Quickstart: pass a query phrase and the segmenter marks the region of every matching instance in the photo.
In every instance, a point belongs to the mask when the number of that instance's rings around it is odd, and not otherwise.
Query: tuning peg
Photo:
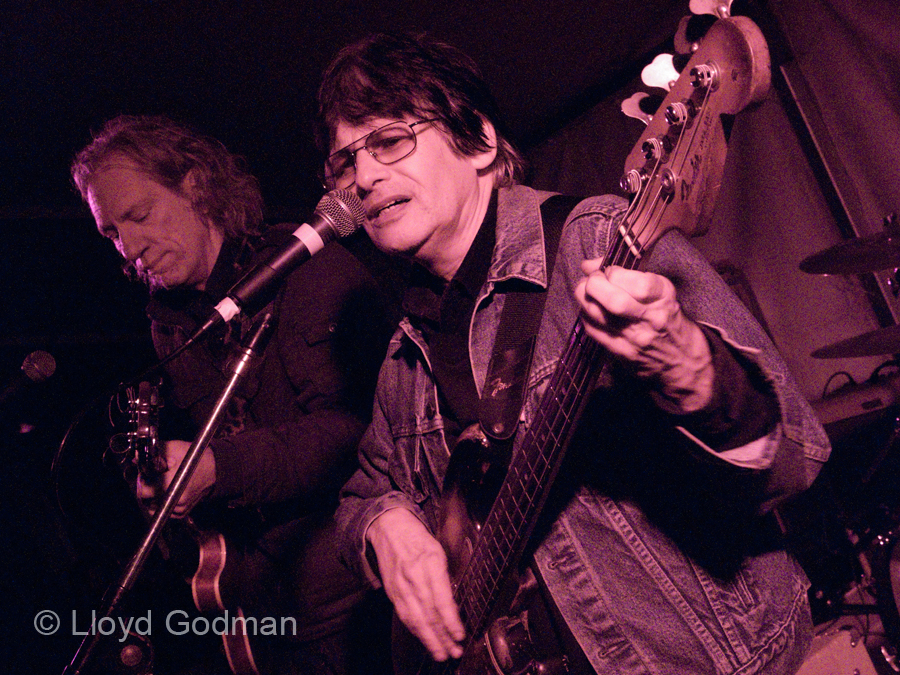
[[[626,116],[640,120],[646,125],[652,121],[652,114],[645,113],[641,108],[641,102],[650,96],[643,92],[638,92],[622,102],[621,109]]]
[[[673,61],[673,56],[670,54],[660,54],[649,64],[642,71],[641,78],[646,86],[659,88],[669,91],[680,75],[674,66]]]
[[[640,120],[645,124],[649,124],[662,102],[663,97],[653,94],[648,94],[644,92],[638,92],[622,102],[621,107],[622,112],[627,116]]]
[[[646,178],[646,173],[638,169],[631,169],[624,174],[620,180],[620,189],[628,195],[636,195],[642,187]]]
[[[719,19],[715,16],[709,14],[685,16],[681,19],[673,40],[676,55],[689,58],[698,49],[703,38],[714,23]],[[681,72],[678,61],[676,56],[676,69]]]
[[[732,4],[732,0],[690,0],[689,7],[691,12],[695,14],[710,14],[720,18],[726,18],[730,17],[730,9]]]
[[[659,136],[655,137],[650,137],[643,141],[641,149],[644,154],[645,159],[649,161],[654,161],[663,162],[667,160],[672,149],[672,144],[670,140],[667,136]]]

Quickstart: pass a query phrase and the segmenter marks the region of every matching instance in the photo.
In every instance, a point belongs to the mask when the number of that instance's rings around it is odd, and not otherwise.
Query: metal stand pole
[[[241,351],[231,367],[233,372],[204,427],[192,443],[166,494],[164,502],[156,514],[144,539],[132,558],[118,582],[109,587],[102,601],[102,617],[114,617],[137,580],[145,563],[175,508],[195,470],[202,454],[218,427],[229,402],[254,358],[262,353],[271,334],[272,315],[267,313],[260,321],[241,346]],[[69,666],[63,671],[63,675],[83,675],[85,666],[94,652],[100,637],[96,631],[85,637]]]

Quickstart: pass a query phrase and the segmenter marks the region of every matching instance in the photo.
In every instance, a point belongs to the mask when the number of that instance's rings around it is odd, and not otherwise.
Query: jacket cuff
[[[245,482],[243,457],[235,444],[226,439],[216,439],[211,442],[209,447],[214,456],[216,469],[216,483],[209,498],[231,500],[241,497],[244,491]]]
[[[715,375],[711,400],[703,409],[690,413],[681,413],[660,397],[654,396],[656,403],[684,433],[711,451],[720,454],[729,452],[743,464],[754,465],[762,450],[763,440],[776,429],[781,417],[779,402],[775,391],[764,375],[761,367],[747,355],[729,346],[712,327],[701,325],[710,348]]]
[[[356,527],[346,543],[353,548],[350,553],[358,574],[363,578],[374,588],[378,588],[382,586],[374,550],[368,545],[367,534],[368,530],[374,520],[387,511],[399,508],[403,508],[410,512],[427,526],[425,516],[421,509],[403,493],[398,491],[392,491],[380,496],[371,502],[358,519]]]

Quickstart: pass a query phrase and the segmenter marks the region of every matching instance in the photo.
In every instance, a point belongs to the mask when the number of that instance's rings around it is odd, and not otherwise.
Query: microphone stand
[[[199,463],[200,458],[221,422],[222,417],[234,393],[248,371],[253,360],[262,353],[274,327],[272,313],[266,313],[258,322],[243,343],[239,354],[231,366],[232,374],[203,428],[194,440],[175,475],[165,496],[164,502],[155,515],[145,537],[118,581],[108,588],[101,603],[102,618],[114,617],[121,607],[123,601],[136,582],[151,551],[155,545]],[[99,631],[90,631],[79,647],[71,663],[63,670],[63,675],[82,675],[101,637]]]

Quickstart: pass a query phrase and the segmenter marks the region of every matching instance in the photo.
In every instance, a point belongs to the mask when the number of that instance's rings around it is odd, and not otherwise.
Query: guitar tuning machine
[[[670,126],[683,125],[696,115],[697,109],[693,101],[687,100],[670,104],[666,109],[665,114],[665,120]]]
[[[719,71],[715,63],[710,62],[692,67],[690,74],[692,86],[698,89],[707,88],[714,92],[719,87]]]
[[[731,14],[730,10],[732,4],[732,0],[690,0],[689,7],[691,12],[696,15],[705,14],[709,14],[721,18],[728,18]]]
[[[641,148],[646,160],[651,161],[658,161],[662,162],[666,160],[671,149],[671,142],[667,136],[649,138],[644,141]]]
[[[675,174],[671,169],[667,167],[660,174],[660,179],[659,184],[661,191],[664,195],[670,195],[674,193],[677,185],[677,178]]]
[[[621,111],[627,116],[639,120],[647,125],[652,121],[655,108],[648,110],[646,108],[647,102],[650,98],[649,94],[641,92],[637,92],[623,102],[620,107]]]
[[[674,63],[673,55],[664,53],[656,56],[653,61],[642,69],[641,76],[642,82],[649,87],[653,87],[669,91],[677,80],[679,76],[678,70],[675,68]]]
[[[638,194],[648,178],[646,172],[642,169],[631,169],[624,174],[620,180],[620,189],[626,194],[632,196]],[[669,195],[673,194],[677,186],[678,179],[676,175],[668,166],[659,173],[659,187],[663,195]]]
[[[620,178],[620,189],[625,193],[629,195],[634,195],[638,193],[646,179],[646,174],[643,170],[631,169]]]

